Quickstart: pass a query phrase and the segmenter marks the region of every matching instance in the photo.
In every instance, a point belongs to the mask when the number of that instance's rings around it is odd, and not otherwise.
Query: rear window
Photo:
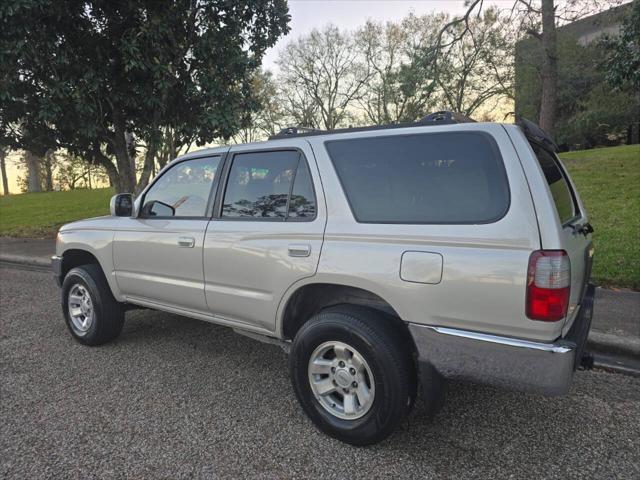
[[[509,206],[509,191],[504,165],[495,141],[489,135],[479,132],[450,132],[363,138],[331,141],[325,144],[357,222],[366,223],[469,224],[495,222],[505,214]]]
[[[571,188],[554,155],[542,147],[532,142],[532,146],[550,189],[561,223],[564,224],[577,216],[577,210],[571,190]]]

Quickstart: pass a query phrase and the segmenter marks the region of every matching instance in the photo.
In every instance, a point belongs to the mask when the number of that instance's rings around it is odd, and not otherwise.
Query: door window
[[[288,210],[288,219],[292,221],[306,221],[315,218],[316,212],[316,203],[312,180],[307,163],[302,157],[301,159],[295,177]]]
[[[223,203],[222,218],[239,218],[283,221],[288,218],[299,221],[310,220],[315,216],[315,198],[310,176],[306,162],[297,151],[273,151],[235,154],[230,172]]]
[[[141,216],[146,218],[163,217],[207,217],[207,208],[212,185],[215,179],[220,161],[220,156],[189,160],[178,163],[164,173],[153,185],[145,195],[141,212]]]

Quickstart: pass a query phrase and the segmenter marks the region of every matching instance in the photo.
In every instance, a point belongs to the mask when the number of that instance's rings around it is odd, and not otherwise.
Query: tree
[[[65,159],[62,163],[57,175],[57,180],[61,190],[74,190],[80,186],[80,182],[84,181],[85,186],[88,183],[87,178],[86,163],[79,157],[72,155],[66,155]]]
[[[353,106],[360,96],[364,85],[370,77],[370,73],[363,64],[352,36],[339,30],[336,26],[329,25],[321,31],[316,30],[288,44],[280,53],[277,62],[280,68],[280,82],[282,86],[282,96],[285,102],[285,108],[298,125],[323,128],[329,130],[335,129],[349,117],[349,107]]]
[[[8,179],[7,175],[6,166],[6,158],[9,150],[8,147],[0,145],[0,174],[2,177],[3,195],[9,195]]]
[[[195,141],[199,145],[220,138],[229,138],[239,130],[246,110],[250,107],[250,81],[266,49],[288,30],[287,0],[238,0],[222,2],[210,0],[176,0],[161,2],[150,0],[132,0],[127,2],[58,0],[5,0],[0,6],[0,64],[2,87],[0,93],[0,143],[33,151],[42,156],[49,149],[63,148],[73,154],[104,167],[117,191],[140,191],[147,183],[162,143],[170,133],[174,147]],[[145,149],[143,167],[137,180],[135,158],[140,149]]]
[[[410,14],[399,23],[389,22],[385,24],[369,21],[355,33],[356,42],[366,64],[366,70],[372,75],[362,87],[362,94],[358,99],[358,105],[364,112],[367,121],[376,124],[413,121],[423,116],[436,105],[437,99],[434,94],[437,85],[434,76],[426,73],[416,53],[425,49],[435,41],[437,32],[445,20],[444,15],[425,15],[420,17]]]
[[[53,176],[57,161],[54,151],[50,149],[46,152],[44,156],[41,160],[42,184],[44,191],[53,191]]]
[[[608,36],[604,38],[602,43],[604,47],[609,50],[605,62],[605,66],[607,73],[607,79],[611,85],[618,89],[630,88],[634,89],[636,93],[640,91],[640,0],[634,0],[631,13],[624,19],[620,35],[616,37]]]
[[[542,129],[546,130],[550,135],[554,135],[555,127],[558,76],[557,65],[557,37],[555,19],[555,13],[554,0],[541,0],[542,32],[539,37],[542,45],[543,56],[541,72],[542,90],[539,123]]]
[[[90,176],[91,172],[88,168],[90,165],[77,156],[67,153],[64,154],[57,171],[56,179],[61,190],[74,190],[80,187],[90,188],[91,182]]]
[[[254,107],[247,112],[243,127],[234,138],[238,143],[247,143],[262,140],[276,133],[285,126],[285,114],[274,77],[272,72],[268,71],[258,71],[254,76],[252,83],[252,98],[255,103]]]
[[[496,8],[490,8],[471,19],[467,24],[454,24],[446,34],[445,40],[449,36],[460,39],[452,42],[442,50],[435,77],[443,97],[443,106],[447,109],[470,116],[490,101],[499,98],[512,97],[513,62],[512,58],[515,41],[508,20]]]
[[[586,42],[580,37],[582,30],[579,25],[560,30],[556,42],[558,82],[556,96],[556,110],[554,139],[561,148],[587,148],[592,146],[609,144],[613,139],[618,139],[631,132],[629,128],[636,120],[639,109],[640,97],[633,88],[627,87],[613,89],[605,84],[610,68],[606,61],[610,56],[607,42],[596,41]],[[518,45],[516,56],[517,68],[516,108],[519,114],[527,118],[538,118],[540,113],[541,93],[540,71],[542,63],[542,53],[537,39],[525,37]],[[625,9],[608,12],[606,18],[616,21]]]
[[[24,155],[24,160],[27,170],[27,175],[26,179],[27,183],[27,191],[30,193],[38,192],[42,191],[41,179],[40,170],[40,158],[36,154],[31,151],[26,151]]]
[[[540,106],[538,122],[542,128],[552,135],[554,134],[557,109],[558,81],[557,42],[557,24],[572,22],[605,8],[609,8],[614,4],[619,4],[623,0],[566,0],[562,2],[555,0],[513,0],[510,21],[519,22],[521,32],[525,32],[534,38],[540,43],[541,55],[541,67],[539,72],[541,84]],[[479,16],[485,0],[471,0],[464,16],[455,19],[441,31],[444,38],[447,31],[462,24],[462,30],[448,45],[462,40],[470,31],[470,24],[474,15]]]

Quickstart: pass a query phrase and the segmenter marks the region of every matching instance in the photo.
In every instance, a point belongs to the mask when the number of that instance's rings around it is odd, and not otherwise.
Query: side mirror
[[[129,193],[124,193],[122,194],[117,194],[112,197],[110,203],[110,213],[112,216],[127,217],[132,216],[133,212],[133,195]]]

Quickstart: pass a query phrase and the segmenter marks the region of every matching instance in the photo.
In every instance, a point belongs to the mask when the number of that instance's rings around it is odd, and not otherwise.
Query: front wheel
[[[394,324],[381,313],[364,307],[344,305],[324,310],[305,323],[295,337],[290,356],[290,373],[296,394],[303,408],[312,421],[324,432],[340,440],[357,445],[364,445],[376,443],[386,438],[392,433],[409,411],[416,396],[416,372],[409,346]]]
[[[76,340],[85,345],[94,346],[106,343],[116,338],[121,332],[124,322],[124,310],[121,304],[115,300],[100,267],[94,264],[87,264],[70,270],[66,275],[62,287],[62,309],[68,329]]]

